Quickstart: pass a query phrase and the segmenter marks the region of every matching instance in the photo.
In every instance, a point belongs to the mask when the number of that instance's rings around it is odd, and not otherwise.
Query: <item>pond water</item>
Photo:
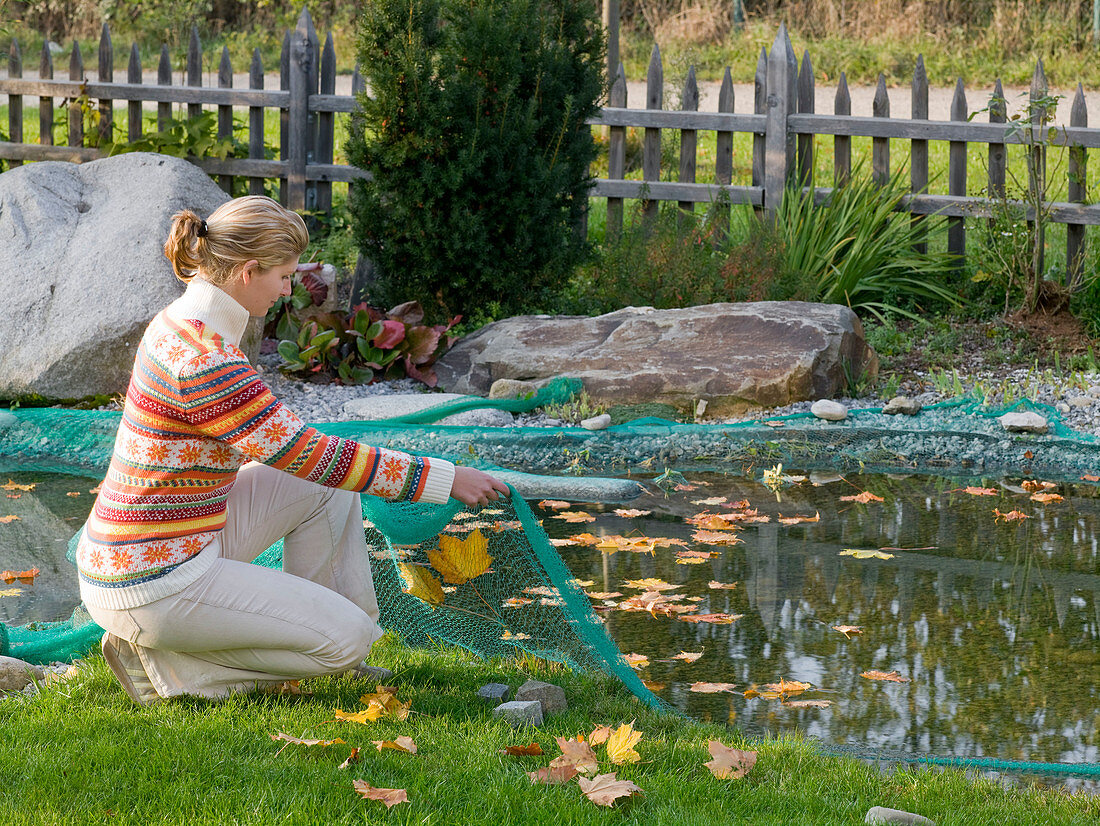
[[[610,634],[660,696],[693,717],[732,723],[751,735],[801,731],[827,743],[872,750],[1049,762],[1100,762],[1100,487],[1062,483],[1042,491],[1060,498],[1036,502],[1018,479],[955,479],[927,476],[815,475],[772,491],[757,479],[688,473],[624,506],[571,504],[567,509],[531,502],[572,573],[586,584]],[[88,514],[97,480],[65,475],[12,473],[0,495],[0,525],[0,570],[41,569],[33,585],[0,583],[0,620],[13,624],[67,618],[78,601],[74,571],[65,558],[66,543]],[[891,682],[860,676],[873,671],[896,675]],[[867,491],[882,500],[844,500]],[[721,684],[711,694],[698,691],[700,683]],[[632,597],[642,610],[621,610]],[[997,513],[1027,516],[1008,520]]]

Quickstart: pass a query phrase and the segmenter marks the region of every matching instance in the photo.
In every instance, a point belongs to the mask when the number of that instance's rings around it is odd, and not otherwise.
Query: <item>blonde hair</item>
[[[174,215],[164,251],[178,279],[188,283],[200,270],[206,279],[220,287],[237,279],[241,265],[254,258],[262,270],[268,270],[302,254],[308,243],[308,232],[302,218],[267,196],[245,196],[228,201],[218,208],[204,221],[192,210],[184,210]]]

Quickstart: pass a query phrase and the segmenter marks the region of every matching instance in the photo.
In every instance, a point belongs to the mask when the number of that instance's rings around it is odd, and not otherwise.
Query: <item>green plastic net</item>
[[[1097,438],[1067,429],[1054,410],[1024,403],[1012,409],[1034,409],[1049,419],[1049,431],[1042,435],[1008,433],[996,419],[1006,410],[989,408],[969,399],[929,407],[916,417],[885,416],[877,410],[855,411],[842,423],[826,423],[807,414],[727,425],[681,424],[649,418],[595,432],[578,428],[499,428],[447,427],[388,422],[356,422],[318,425],[325,432],[486,468],[513,468],[559,474],[657,473],[674,469],[746,471],[779,463],[803,469],[866,470],[901,472],[939,467],[959,475],[1024,473],[1071,480],[1100,469]],[[489,657],[524,653],[585,669],[600,669],[615,675],[648,704],[661,705],[627,664],[521,497],[514,495],[511,503],[485,510],[464,510],[457,506],[396,505],[363,496],[364,516],[384,625],[412,645],[449,643]],[[108,463],[120,414],[110,412],[40,409],[0,413],[0,469],[102,474]],[[93,649],[101,632],[79,607],[69,620],[0,628],[0,650],[31,662],[66,660]],[[482,536],[490,562],[465,582],[446,582],[430,556],[454,540],[474,544]],[[545,397],[492,404],[514,410],[545,403]],[[277,568],[282,548],[274,546],[256,562]],[[452,414],[457,405],[439,406],[420,418]]]

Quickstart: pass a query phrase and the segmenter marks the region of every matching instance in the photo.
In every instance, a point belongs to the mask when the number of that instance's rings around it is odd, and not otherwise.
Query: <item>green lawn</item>
[[[868,808],[878,805],[918,812],[945,826],[968,824],[1086,824],[1100,816],[1100,798],[1037,788],[1008,787],[953,770],[904,769],[887,771],[853,760],[823,756],[814,745],[795,739],[749,743],[734,728],[647,710],[614,681],[571,673],[539,662],[480,661],[462,652],[410,650],[388,637],[378,644],[371,661],[394,670],[399,699],[412,704],[408,721],[384,720],[364,725],[333,721],[335,709],[360,710],[364,683],[347,677],[315,679],[301,684],[312,696],[249,695],[218,703],[183,699],[147,708],[135,707],[117,686],[99,655],[89,659],[73,681],[45,686],[34,701],[0,701],[4,735],[0,740],[0,822],[25,824],[269,824],[273,823],[562,824],[860,824]],[[637,747],[640,763],[612,767],[599,747],[600,773],[613,771],[639,785],[645,794],[609,810],[585,800],[575,780],[563,786],[531,785],[526,772],[545,766],[559,751],[554,738],[588,734],[596,725],[632,722],[644,734]],[[530,676],[564,686],[571,709],[540,727],[513,731],[475,697],[478,686],[494,680],[517,687]],[[743,780],[718,780],[706,768],[708,741],[759,751],[758,763]],[[378,787],[407,789],[409,800],[387,812],[380,802],[360,800],[351,787],[354,778]],[[272,742],[269,736],[280,732],[305,739],[345,739],[346,745],[309,747]],[[419,753],[377,752],[370,741],[412,736]],[[505,746],[535,741],[542,746],[545,756],[514,758],[498,754]],[[355,745],[362,748],[360,763],[345,771],[337,768]]]

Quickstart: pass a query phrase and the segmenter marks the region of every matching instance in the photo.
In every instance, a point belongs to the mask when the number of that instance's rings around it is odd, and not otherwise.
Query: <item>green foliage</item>
[[[352,163],[371,172],[373,179],[353,188],[351,209],[361,250],[381,272],[370,297],[381,305],[412,297],[422,302],[431,317],[448,316],[494,302],[507,315],[533,307],[587,255],[586,243],[573,229],[587,205],[588,167],[596,152],[586,119],[596,113],[602,93],[602,36],[594,4],[580,0],[380,0],[362,8],[357,54],[370,95],[360,95],[361,116],[353,129],[348,154]]]
[[[561,404],[546,405],[543,409],[547,416],[557,419],[567,424],[577,425],[583,420],[597,416],[607,412],[605,406],[591,399],[586,391],[582,390],[579,394],[575,394],[571,399]]]
[[[790,186],[775,217],[775,228],[783,242],[788,269],[812,277],[817,284],[816,299],[828,303],[840,303],[882,319],[888,311],[916,318],[914,311],[901,305],[929,301],[954,306],[958,299],[947,285],[958,260],[944,252],[914,250],[915,245],[944,230],[944,219],[932,216],[914,225],[908,212],[897,211],[909,189],[906,171],[901,169],[882,184],[860,174],[857,168],[850,179],[835,189],[824,203],[816,204],[813,191]]]

